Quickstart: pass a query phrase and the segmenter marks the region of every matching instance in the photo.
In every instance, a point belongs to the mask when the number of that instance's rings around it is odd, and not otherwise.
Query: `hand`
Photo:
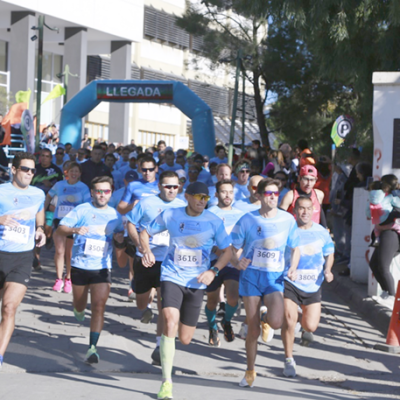
[[[122,244],[124,240],[124,234],[123,232],[119,232],[119,233],[114,234],[114,238],[116,242]]]
[[[208,286],[209,285],[211,284],[214,279],[216,275],[214,271],[210,270],[207,270],[199,275],[197,278],[198,283],[202,283]]]
[[[238,266],[237,264],[237,269],[242,270],[246,270],[248,266],[251,262],[251,260],[246,258],[241,258],[239,261]]]
[[[292,269],[291,267],[288,271],[287,275],[290,280],[295,281],[297,278],[297,269]]]
[[[152,267],[155,263],[156,261],[153,253],[151,251],[147,253],[145,253],[143,254],[142,261],[142,265],[147,268],[148,268]]]
[[[89,227],[85,227],[85,226],[83,227],[75,228],[75,232],[73,233],[80,235],[86,235],[89,231]]]
[[[0,217],[0,225],[2,225],[12,227],[17,227],[20,225],[13,217],[13,215],[4,215]]]
[[[37,230],[35,234],[36,246],[37,247],[42,247],[46,242],[46,237],[45,233],[41,230]]]
[[[328,283],[332,282],[334,280],[334,276],[331,271],[325,271],[324,273],[325,279]]]

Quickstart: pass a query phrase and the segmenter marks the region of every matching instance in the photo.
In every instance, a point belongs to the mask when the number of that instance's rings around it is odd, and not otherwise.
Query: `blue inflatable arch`
[[[61,111],[60,138],[62,143],[71,143],[75,148],[79,148],[81,143],[82,119],[86,115],[102,101],[115,102],[133,102],[169,103],[174,105],[192,120],[192,128],[195,151],[205,155],[214,156],[215,138],[213,115],[210,107],[183,83],[175,81],[153,81],[131,80],[100,80],[91,82],[68,102]]]

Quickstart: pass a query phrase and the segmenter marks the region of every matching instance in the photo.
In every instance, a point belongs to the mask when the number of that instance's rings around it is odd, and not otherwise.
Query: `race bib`
[[[21,225],[16,227],[4,226],[4,229],[2,239],[5,240],[18,243],[24,244],[28,243],[29,237],[29,232],[30,230],[28,226],[25,226]]]
[[[154,245],[161,246],[169,246],[170,242],[170,236],[168,231],[164,231],[153,236],[152,240],[152,244]]]
[[[282,262],[281,264],[280,259],[280,251],[273,251],[262,248],[255,248],[253,257],[252,261],[252,265],[256,267],[265,268],[269,271],[274,272],[278,272],[283,270]]]
[[[87,239],[85,244],[85,248],[84,253],[86,255],[97,257],[104,257],[107,253],[108,248],[108,244],[106,241],[100,240],[91,239]]]
[[[310,285],[315,283],[317,280],[319,275],[319,271],[316,269],[299,269],[301,270],[297,270],[297,277],[296,282],[300,284],[306,285]]]
[[[68,213],[74,209],[74,206],[60,205],[58,209],[58,217],[61,218],[65,217]]]
[[[176,247],[174,254],[174,264],[180,267],[199,267],[201,266],[202,258],[202,251],[200,250],[177,248]]]

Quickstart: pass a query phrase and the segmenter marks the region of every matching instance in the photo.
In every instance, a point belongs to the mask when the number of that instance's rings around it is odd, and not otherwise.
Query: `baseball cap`
[[[209,191],[207,186],[205,183],[201,182],[196,182],[189,184],[189,185],[186,190],[186,193],[190,195],[201,194],[209,195]]]
[[[136,159],[137,158],[137,154],[135,150],[133,153],[132,151],[129,155],[129,159],[134,158]]]
[[[180,170],[175,171],[178,176],[179,179],[184,178],[186,179],[187,178],[186,176],[186,172],[182,169],[178,169]]]
[[[135,171],[131,170],[125,174],[124,179],[128,182],[130,182],[135,181],[139,179],[138,175]]]
[[[312,176],[316,178],[318,177],[318,172],[316,168],[314,166],[310,165],[306,165],[302,167],[301,168],[299,174],[300,177],[305,176]]]

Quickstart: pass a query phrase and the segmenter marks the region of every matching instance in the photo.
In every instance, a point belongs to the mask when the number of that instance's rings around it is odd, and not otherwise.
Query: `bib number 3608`
[[[87,239],[85,244],[85,248],[84,253],[86,255],[97,257],[103,257],[107,254],[108,244],[107,242],[100,240],[91,239]]]
[[[274,272],[278,272],[282,270],[282,264],[280,261],[280,251],[273,251],[262,248],[255,248],[253,257],[252,262],[253,266],[261,268],[265,268],[270,271]]]
[[[200,267],[202,262],[202,251],[200,250],[186,249],[175,248],[174,259],[174,264],[180,267]]]

